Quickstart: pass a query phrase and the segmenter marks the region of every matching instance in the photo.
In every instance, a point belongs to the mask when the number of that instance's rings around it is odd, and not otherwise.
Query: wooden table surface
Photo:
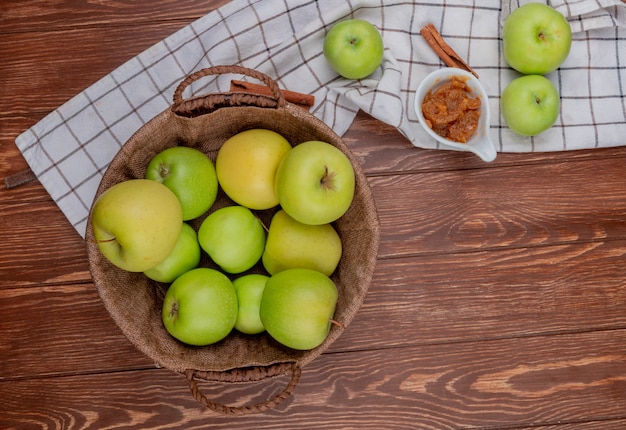
[[[38,181],[10,190],[0,188],[0,429],[207,429],[535,429],[539,430],[626,429],[626,148],[542,154],[500,154],[491,164],[465,153],[416,149],[393,128],[360,113],[345,138],[365,170],[379,211],[381,234],[378,263],[366,301],[348,329],[323,355],[307,365],[293,395],[272,411],[245,417],[220,416],[205,409],[191,397],[185,378],[168,369],[159,369],[124,337],[101,303],[90,277],[85,245]],[[90,0],[11,0],[3,2],[0,18],[0,172],[2,178],[28,167],[13,142],[16,136],[77,93],[140,52],[227,1],[187,0],[100,1]],[[285,385],[284,377],[261,384],[213,384],[202,387],[209,397],[230,403],[262,401]]]

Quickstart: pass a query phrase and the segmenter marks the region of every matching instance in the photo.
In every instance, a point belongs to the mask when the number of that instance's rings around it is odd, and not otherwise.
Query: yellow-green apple
[[[355,174],[351,163],[347,156],[338,148],[326,142],[320,141],[306,141],[292,148],[283,158],[278,168],[276,176],[276,190],[281,207],[293,218],[302,223],[317,225],[330,223],[341,217],[349,208],[353,200],[355,188]]]
[[[233,280],[233,284],[237,293],[238,303],[238,313],[235,325],[235,329],[246,334],[257,334],[266,331],[260,319],[260,305],[265,285],[269,277],[263,274],[253,273],[241,276]]]
[[[513,11],[505,20],[502,31],[503,47],[503,52],[506,62],[514,69],[524,74],[547,74],[557,69],[565,60],[569,54],[571,46],[571,29],[569,23],[559,11],[545,4],[539,3],[527,3]]]
[[[290,143],[279,133],[266,129],[251,129],[239,133],[226,140],[219,149],[216,160],[216,168],[218,180],[225,193],[236,203],[251,209],[260,210],[268,209],[278,205],[278,199],[274,187],[276,171],[282,158],[291,148]]]
[[[182,228],[177,243],[169,255],[160,263],[144,272],[147,277],[158,282],[170,283],[184,273],[197,267],[200,261],[201,255],[200,247],[195,230],[188,223],[183,223]]]
[[[362,79],[373,73],[381,65],[384,49],[383,40],[379,31],[372,23],[361,19],[349,19],[333,25],[324,38],[323,53],[329,65],[340,75],[348,79]]]
[[[259,219],[248,208],[238,205],[221,208],[211,213],[202,223],[198,231],[198,239],[201,247],[220,268],[226,272],[233,274],[244,272],[254,266],[261,258],[265,243],[265,230]]]
[[[508,127],[519,135],[530,136],[535,135],[549,129],[555,122],[558,116],[560,107],[560,100],[558,91],[552,82],[542,75],[524,75],[513,80],[506,86],[501,96],[501,108],[503,117]]]
[[[174,193],[164,185],[154,181],[143,179],[131,179],[113,185],[100,195],[93,205],[91,221],[95,240],[103,256],[119,268],[132,272],[142,272],[160,263],[171,253],[179,237],[183,222],[181,205]]]
[[[211,159],[198,149],[182,146],[176,146],[165,149],[152,158],[147,167],[144,178],[162,183],[172,190],[180,201],[183,212],[183,220],[190,220],[198,217],[203,214],[212,206],[216,199],[218,187],[218,183],[214,165]]]
[[[202,267],[190,270],[179,277],[169,287],[165,295],[162,310],[162,318],[165,328],[173,337],[186,344],[197,346],[203,346],[215,343],[223,339],[232,331],[237,317],[238,307],[236,292],[232,283],[226,275],[214,269]]]
[[[271,276],[265,286],[260,307],[260,318],[266,330],[270,336],[280,343],[293,349],[302,350],[312,349],[322,344],[328,335],[337,303],[338,293],[336,286],[330,278],[318,271],[302,268],[288,269]]]
[[[334,272],[340,260],[342,253],[342,242],[337,232],[331,224],[311,225],[301,223],[290,217],[284,210],[280,210],[273,215],[268,231],[266,243],[262,258],[263,264],[270,276],[288,268],[307,268],[317,270],[329,276]]]

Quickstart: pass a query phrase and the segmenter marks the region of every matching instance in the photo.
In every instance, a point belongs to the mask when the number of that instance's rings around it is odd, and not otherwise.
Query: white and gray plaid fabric
[[[33,171],[80,235],[84,236],[88,214],[98,183],[109,162],[128,138],[147,121],[170,106],[175,87],[189,73],[208,66],[238,64],[264,72],[278,81],[281,87],[314,95],[316,102],[311,111],[341,135],[346,132],[359,109],[399,129],[416,147],[437,148],[437,144],[421,130],[412,107],[415,90],[424,76],[443,65],[418,32],[426,23],[433,23],[452,47],[478,72],[490,98],[492,136],[499,152],[558,151],[626,145],[626,24],[624,3],[619,0],[550,0],[551,4],[566,15],[575,31],[571,54],[559,70],[549,75],[560,91],[562,102],[561,115],[551,130],[532,138],[522,138],[509,131],[499,118],[499,97],[506,84],[517,75],[505,65],[501,51],[501,23],[507,13],[526,1],[474,0],[448,0],[443,3],[428,1],[338,0],[235,0],[192,23],[124,64],[61,106],[18,137],[16,143]],[[384,64],[373,76],[360,81],[340,79],[326,64],[321,48],[326,31],[336,22],[353,17],[363,18],[373,23],[382,31],[385,47]],[[186,92],[185,96],[228,90],[233,75],[198,81]]]

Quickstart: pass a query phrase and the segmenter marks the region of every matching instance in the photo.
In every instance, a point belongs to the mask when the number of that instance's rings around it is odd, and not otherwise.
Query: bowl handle
[[[255,70],[236,65],[229,65],[225,66],[217,66],[201,69],[189,75],[179,84],[174,93],[171,110],[178,115],[188,117],[193,117],[216,110],[222,107],[245,106],[253,106],[271,108],[283,108],[287,103],[277,83],[270,77]],[[189,85],[202,77],[227,73],[242,74],[256,79],[264,83],[269,89],[273,96],[245,93],[216,93],[187,99],[183,99],[183,92]]]
[[[285,400],[292,393],[300,379],[301,373],[301,368],[296,362],[289,362],[287,363],[278,363],[265,367],[254,367],[243,369],[233,369],[229,371],[204,371],[189,369],[184,372],[189,384],[192,396],[200,403],[212,411],[226,415],[247,415],[262,412],[275,407]],[[291,378],[283,390],[270,399],[266,401],[253,405],[239,406],[228,406],[208,400],[204,394],[202,394],[198,386],[198,380],[214,382],[257,382],[270,378],[291,373]]]

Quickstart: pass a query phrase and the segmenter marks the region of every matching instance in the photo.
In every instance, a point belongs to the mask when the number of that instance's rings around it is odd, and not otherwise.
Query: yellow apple
[[[162,262],[173,250],[178,240],[182,227],[182,210],[179,200],[171,190],[161,183],[146,179],[131,179],[117,184],[107,189],[95,202],[92,209],[92,226],[96,242],[103,256],[119,268],[132,272],[143,272]]]
[[[317,270],[329,276],[335,271],[342,254],[342,245],[341,240],[337,232],[331,224],[313,225],[303,224],[289,216],[284,210],[279,210],[272,218],[268,231],[266,244],[262,257],[263,264],[268,273],[272,275],[289,268],[307,268]]]
[[[281,134],[265,129],[252,129],[238,133],[227,140],[219,149],[216,160],[216,170],[218,181],[225,193],[235,202],[240,205],[251,209],[260,210],[268,209],[278,205],[278,199],[274,187],[275,178],[279,163],[287,152],[292,148],[290,144]]]

